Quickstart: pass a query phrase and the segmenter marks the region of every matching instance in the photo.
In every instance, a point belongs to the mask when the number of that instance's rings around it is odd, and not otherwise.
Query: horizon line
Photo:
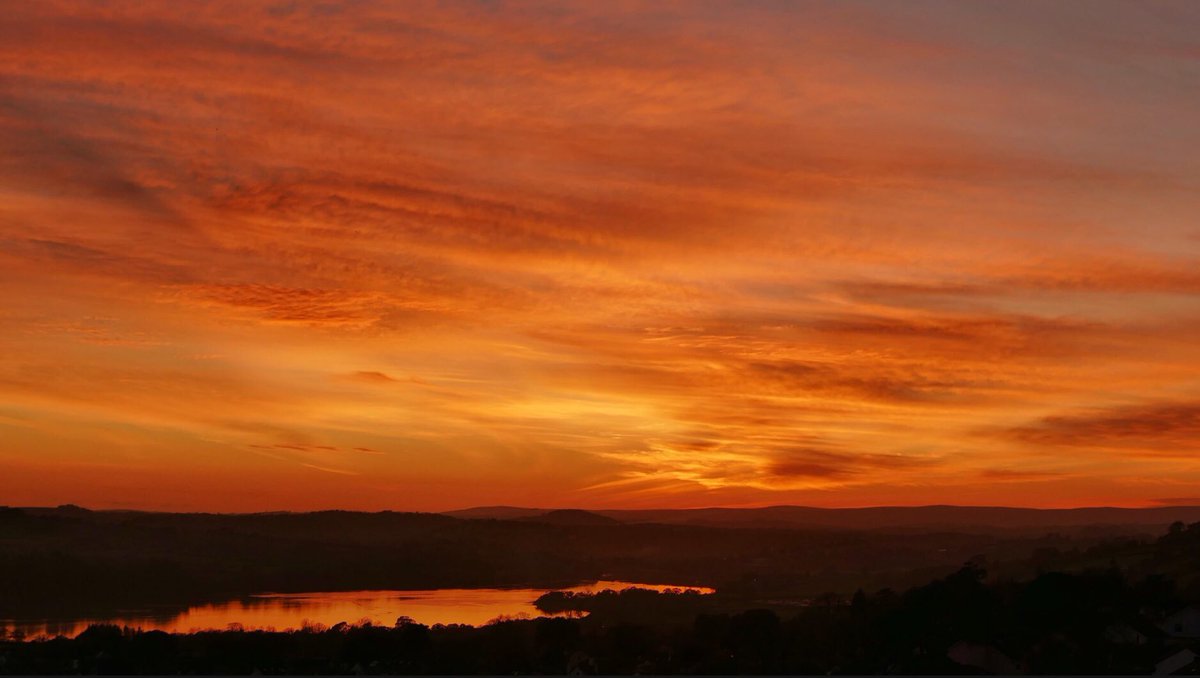
[[[825,507],[797,504],[774,504],[762,506],[710,506],[679,508],[666,507],[646,508],[584,508],[576,506],[545,507],[507,505],[478,505],[442,510],[416,510],[389,508],[372,510],[343,508],[290,509],[270,509],[250,511],[227,511],[200,509],[184,510],[145,508],[95,508],[73,503],[66,503],[52,506],[12,506],[0,504],[0,508],[46,510],[77,509],[89,512],[234,515],[306,514],[335,512],[368,514],[399,513],[442,515],[472,511],[501,509],[531,511],[580,511],[592,513],[619,512],[679,512],[719,510],[728,511],[757,511],[775,509],[801,509],[826,512],[909,509],[978,509],[1059,512],[1095,510],[1144,511],[1179,509],[1200,509],[1200,504],[1172,504],[1152,506],[1135,506],[1092,505],[1068,507],[1046,507],[1002,505],[939,504],[875,505],[844,507]]]

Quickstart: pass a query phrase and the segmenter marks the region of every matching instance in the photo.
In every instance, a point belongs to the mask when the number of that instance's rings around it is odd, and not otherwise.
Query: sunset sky
[[[846,506],[948,503],[1055,506],[1200,504],[1200,2],[468,2],[2,2],[0,4],[0,504],[229,511],[324,508],[434,510],[493,504],[551,507]]]

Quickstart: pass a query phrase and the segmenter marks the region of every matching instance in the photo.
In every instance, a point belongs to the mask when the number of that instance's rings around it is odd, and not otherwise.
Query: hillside
[[[1181,506],[1146,508],[1093,507],[1066,509],[1046,509],[934,505],[910,507],[878,507],[833,509],[797,506],[777,506],[758,508],[657,509],[651,510],[595,510],[585,512],[628,524],[647,523],[717,527],[874,530],[887,529],[1023,531],[1042,532],[1058,529],[1093,527],[1115,527],[1138,528],[1124,531],[1144,531],[1158,532],[1175,521],[1190,523],[1200,521],[1200,506]],[[555,512],[547,509],[512,507],[479,507],[444,513],[453,517],[479,519],[529,519]]]

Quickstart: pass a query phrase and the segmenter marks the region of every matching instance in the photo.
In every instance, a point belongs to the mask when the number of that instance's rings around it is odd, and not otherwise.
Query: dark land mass
[[[1181,637],[1170,638],[1171,615],[1200,601],[1200,524],[1158,524],[1195,508],[1054,513],[1040,530],[1034,520],[1019,525],[899,524],[884,528],[868,521],[856,529],[775,524],[784,508],[766,509],[758,526],[623,522],[611,512],[553,511],[508,514],[508,519],[460,518],[437,514],[328,512],[227,515],[61,509],[0,509],[0,618],[78,618],[148,605],[178,608],[265,592],[496,587],[562,588],[601,578],[717,588],[714,595],[631,591],[584,596],[552,593],[537,602],[547,612],[589,613],[586,618],[513,621],[481,627],[350,627],[289,633],[223,632],[177,635],[96,627],[77,638],[2,644],[0,672],[320,672],[510,673],[579,671],[608,673],[972,672],[947,657],[1003,657],[1028,671],[1148,672],[1164,653],[1190,648],[1191,617],[1180,617]],[[967,515],[941,506],[911,514],[927,520]],[[1125,522],[1062,524],[1062,518],[1081,515]]]
[[[619,520],[593,512],[575,509],[561,509],[557,510],[551,510],[534,515],[517,518],[524,521],[555,525],[572,526],[608,526],[621,524]]]
[[[648,523],[718,527],[840,529],[859,530],[900,529],[1021,532],[1086,528],[1145,527],[1157,530],[1177,521],[1188,523],[1200,521],[1200,506],[1172,506],[1136,509],[1105,507],[1062,509],[1037,509],[1002,507],[972,507],[941,505],[908,507],[880,507],[832,509],[797,506],[777,506],[745,509],[733,508],[626,510],[597,510],[588,512],[625,524]],[[442,515],[474,519],[520,519],[534,520],[557,513],[562,510],[499,506],[448,511]]]
[[[988,571],[982,559],[975,559],[918,587],[825,595],[796,608],[731,596],[632,589],[594,594],[549,593],[537,601],[548,612],[587,611],[587,617],[497,621],[481,627],[418,624],[401,617],[394,625],[338,625],[283,632],[219,631],[175,635],[95,625],[76,637],[30,642],[0,641],[0,673],[205,674],[749,674],[1039,674],[1146,675],[1170,664],[1182,674],[1196,674],[1195,650],[1200,650],[1200,609],[1195,588],[1180,588],[1175,574],[1192,580],[1200,565],[1200,524],[1174,526],[1156,539],[1110,542],[1082,553],[1043,552],[1029,577],[1007,578]]]
[[[555,509],[529,508],[502,506],[484,506],[443,512],[442,515],[466,519],[489,519],[508,520],[541,516]]]
[[[857,529],[765,525],[758,527],[622,522],[602,513],[566,510],[508,519],[462,519],[439,514],[329,511],[312,513],[190,514],[89,510],[66,506],[58,509],[0,509],[0,618],[48,617],[100,613],[119,607],[179,604],[228,599],[264,592],[495,587],[554,588],[600,579],[715,587],[730,595],[800,600],[824,593],[920,585],[976,556],[985,556],[997,572],[1026,572],[1027,562],[1036,552],[1084,552],[1114,537],[1147,538],[1164,530],[1162,510],[1148,510],[1142,524],[997,531],[989,527]]]

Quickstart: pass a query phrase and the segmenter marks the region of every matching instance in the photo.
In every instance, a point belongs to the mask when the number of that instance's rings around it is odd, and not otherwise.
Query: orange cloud
[[[132,493],[158,508],[451,508],[470,503],[611,506],[802,503],[836,506],[890,503],[1143,504],[1192,493],[1200,473],[1185,457],[1197,435],[1187,418],[1199,383],[1197,239],[1196,96],[1181,67],[1195,50],[1189,23],[1130,6],[1103,6],[1081,23],[1074,8],[943,6],[936,15],[877,5],[521,5],[326,3],[319,6],[214,1],[189,4],[38,2],[11,8],[0,32],[0,390],[0,490],[14,502],[117,505]],[[125,469],[125,478],[87,485],[96,468]]]
[[[1200,402],[1161,402],[1095,410],[1076,414],[1047,416],[1034,423],[1011,429],[1010,434],[1019,439],[1039,445],[1073,447],[1108,447],[1131,448],[1153,456],[1172,456],[1191,457],[1200,446]]]

